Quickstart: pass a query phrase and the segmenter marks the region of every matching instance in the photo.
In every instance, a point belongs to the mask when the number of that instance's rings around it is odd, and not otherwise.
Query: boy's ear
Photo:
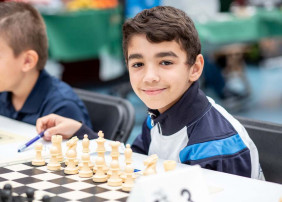
[[[190,68],[190,81],[197,81],[200,77],[202,73],[204,65],[204,59],[202,54],[198,54],[200,55],[197,55],[195,63]]]
[[[38,60],[39,57],[36,51],[32,50],[28,50],[23,53],[23,64],[24,62],[22,70],[25,72],[27,72],[36,67]]]

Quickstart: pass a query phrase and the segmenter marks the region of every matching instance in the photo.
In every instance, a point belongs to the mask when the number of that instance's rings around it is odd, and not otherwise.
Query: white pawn
[[[90,157],[89,153],[83,153],[81,159],[82,157],[82,166],[79,172],[79,177],[85,178],[92,177],[93,175],[93,173],[89,166]]]
[[[42,150],[43,146],[42,143],[38,142],[39,143],[36,143],[35,147],[36,155],[35,159],[32,161],[32,165],[38,166],[42,166],[45,165],[45,161],[42,157]]]
[[[126,148],[124,152],[125,160],[125,164],[127,165],[132,164],[132,149],[130,148],[130,144],[126,144]]]
[[[61,168],[61,166],[57,159],[58,151],[56,146],[52,146],[50,149],[50,155],[51,155],[49,163],[47,165],[47,169],[52,170],[60,170]]]
[[[110,186],[121,186],[122,184],[122,180],[119,176],[119,164],[117,160],[112,160],[111,164],[110,165],[111,175],[109,179],[108,180],[107,184]]]
[[[72,149],[71,149],[67,151],[66,156],[68,160],[68,164],[64,171],[65,174],[77,174],[78,172],[78,167],[77,167],[75,162],[76,152]]]
[[[132,188],[134,184],[134,178],[135,180],[134,174],[134,170],[131,165],[126,165],[124,172],[125,177],[125,181],[122,185],[122,190],[125,191],[131,191]]]
[[[89,153],[89,146],[90,142],[88,138],[88,135],[86,134],[85,133],[84,138],[82,141],[83,151],[81,152],[85,153]]]
[[[104,165],[104,158],[100,157],[97,157],[95,163],[97,169],[95,175],[93,177],[93,181],[96,182],[106,182],[107,180],[107,174],[106,176],[103,169]]]

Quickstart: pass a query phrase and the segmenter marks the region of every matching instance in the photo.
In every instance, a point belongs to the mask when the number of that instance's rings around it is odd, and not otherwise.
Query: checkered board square
[[[51,201],[55,202],[76,201],[89,202],[115,201],[120,202],[126,201],[129,193],[121,190],[121,187],[112,187],[107,185],[107,183],[99,183],[93,182],[92,178],[81,178],[77,175],[66,175],[64,172],[64,163],[60,171],[53,171],[47,170],[47,166],[36,167],[31,165],[31,163],[25,163],[4,167],[0,167],[0,188],[3,188],[4,185],[8,183],[12,185],[13,189],[13,196],[17,196],[25,199],[27,189],[30,188],[34,189],[35,191],[34,201],[40,201],[45,194],[51,197]]]

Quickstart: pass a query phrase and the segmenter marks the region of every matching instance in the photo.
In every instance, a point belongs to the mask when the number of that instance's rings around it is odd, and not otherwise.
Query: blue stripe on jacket
[[[147,117],[146,124],[149,129],[152,129],[153,127],[151,124],[152,120],[149,114]]]
[[[198,160],[215,156],[230,155],[237,153],[242,150],[246,148],[246,146],[239,135],[240,134],[237,134],[230,137],[223,139],[210,141],[202,143],[200,143],[192,145],[186,147],[182,150],[181,151],[179,155],[180,156],[180,160],[182,163],[187,161],[190,160]]]

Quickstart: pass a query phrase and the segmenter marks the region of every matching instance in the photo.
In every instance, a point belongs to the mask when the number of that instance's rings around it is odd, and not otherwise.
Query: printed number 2
[[[192,197],[190,191],[187,189],[182,189],[181,192],[181,196],[187,195],[187,202],[193,202],[192,199]]]

